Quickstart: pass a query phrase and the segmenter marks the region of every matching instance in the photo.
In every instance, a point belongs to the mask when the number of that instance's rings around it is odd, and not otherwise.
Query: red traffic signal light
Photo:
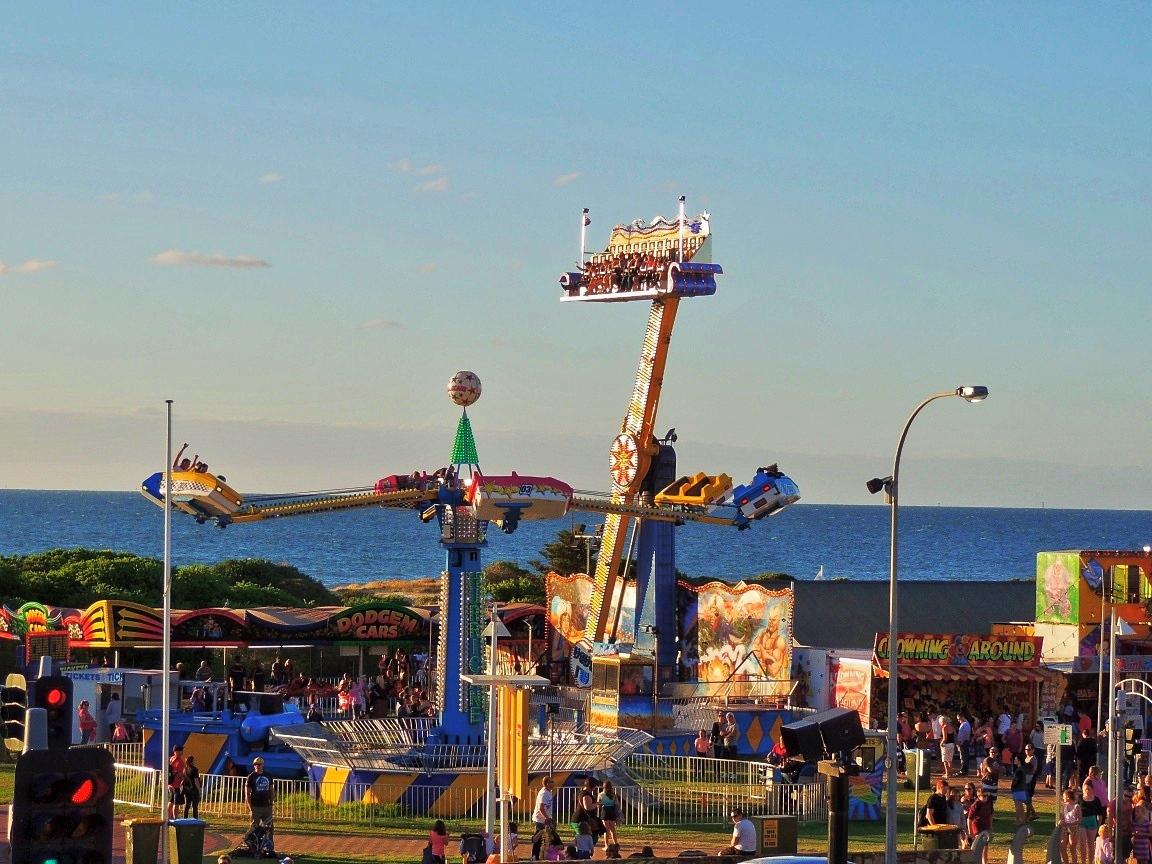
[[[17,762],[14,793],[10,816],[11,864],[111,864],[115,771],[112,753],[98,748],[79,748],[62,752],[41,750],[23,754]]]
[[[33,707],[45,708],[47,721],[47,741],[49,749],[64,749],[71,746],[73,726],[73,681],[65,676],[45,676],[36,681],[34,694]]]

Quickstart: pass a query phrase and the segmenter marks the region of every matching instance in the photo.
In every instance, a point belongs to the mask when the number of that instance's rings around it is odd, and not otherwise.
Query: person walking
[[[81,734],[81,745],[85,745],[94,742],[97,726],[97,722],[90,709],[90,704],[88,700],[84,700],[79,703],[77,712],[79,729]]]
[[[1027,784],[1026,808],[1028,821],[1035,821],[1038,817],[1034,805],[1034,798],[1037,782],[1043,769],[1043,762],[1034,744],[1030,742],[1025,745],[1024,762]]]
[[[245,798],[251,814],[251,826],[254,831],[259,830],[263,826],[270,826],[273,818],[273,808],[275,797],[275,790],[270,776],[265,773],[264,758],[258,756],[253,761],[253,771],[246,777],[245,792]]]
[[[618,803],[613,785],[610,780],[605,780],[597,797],[598,816],[604,827],[604,848],[607,853],[614,848],[618,849],[617,829],[618,809]]]
[[[119,693],[111,693],[108,704],[104,712],[104,720],[108,733],[108,740],[111,741],[114,733],[115,727],[122,717],[122,704]]]
[[[185,819],[189,818],[189,812],[194,820],[199,818],[198,809],[201,798],[202,782],[199,770],[195,763],[195,756],[189,755],[185,761],[185,772],[182,787],[184,802],[184,808],[183,815]]]
[[[554,820],[554,779],[549,776],[544,778],[541,788],[537,794],[532,816],[536,831],[533,836],[532,853],[532,860],[541,860],[540,855],[543,843],[543,829]]]

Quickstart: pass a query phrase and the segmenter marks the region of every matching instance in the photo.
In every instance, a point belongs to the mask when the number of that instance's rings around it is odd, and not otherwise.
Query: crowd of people
[[[276,657],[267,671],[258,659],[248,667],[236,659],[228,668],[223,679],[228,683],[228,702],[235,711],[243,701],[235,695],[242,692],[275,692],[285,696],[286,701],[299,705],[310,721],[323,719],[321,701],[336,698],[340,711],[350,718],[375,717],[429,717],[435,715],[435,707],[428,698],[427,686],[430,675],[427,654],[396,649],[391,654],[385,653],[379,657],[376,676],[355,678],[346,671],[336,684],[320,681],[297,670],[291,658]],[[192,690],[188,708],[194,712],[215,709],[210,703],[208,687],[199,687]],[[207,660],[202,660],[191,676],[206,686],[216,680],[213,668]],[[177,673],[184,678],[183,664],[177,664]]]
[[[635,244],[631,251],[595,253],[584,265],[581,282],[585,289],[585,294],[598,294],[653,290],[665,282],[672,263],[682,260],[689,261],[703,242],[703,238],[696,236],[684,238],[682,259],[677,240],[643,242]]]
[[[1074,742],[1060,746],[1046,743],[1042,723],[1029,721],[1003,704],[996,711],[973,714],[965,709],[901,712],[897,730],[903,749],[914,748],[940,762],[940,774],[924,807],[918,812],[918,824],[933,831],[936,826],[953,826],[959,834],[962,847],[969,848],[981,832],[991,830],[999,798],[1010,799],[1014,823],[1018,828],[1038,818],[1033,799],[1039,782],[1059,795],[1056,817],[1062,864],[1116,864],[1117,860],[1152,864],[1152,774],[1140,760],[1134,734],[1129,728],[1118,800],[1110,800],[1105,776],[1098,765],[1098,734],[1091,716],[1069,703],[1062,709],[1060,721],[1074,727]],[[956,777],[966,778],[956,786],[949,782]],[[987,864],[987,846],[981,855]]]

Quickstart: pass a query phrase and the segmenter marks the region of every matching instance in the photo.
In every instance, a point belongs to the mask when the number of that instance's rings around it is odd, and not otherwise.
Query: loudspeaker
[[[835,708],[816,713],[796,722],[783,726],[781,731],[784,745],[789,755],[801,757],[808,761],[820,759],[829,754],[847,753],[864,744],[866,740],[858,713],[849,709]]]
[[[806,761],[818,760],[824,756],[825,752],[823,740],[818,723],[814,721],[814,716],[781,727],[782,741],[789,756],[802,758]]]
[[[827,753],[847,753],[863,745],[866,740],[858,713],[851,709],[836,708],[816,714],[813,719],[818,720]]]

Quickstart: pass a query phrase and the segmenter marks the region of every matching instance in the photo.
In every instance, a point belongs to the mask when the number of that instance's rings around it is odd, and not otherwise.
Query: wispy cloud
[[[356,328],[361,331],[387,329],[402,329],[403,325],[401,323],[394,320],[383,318],[374,318],[363,322]]]
[[[425,193],[438,193],[447,190],[450,181],[446,175],[442,175],[426,182],[419,184],[415,187],[417,191]]]
[[[427,262],[419,266],[419,272],[424,273],[431,273],[437,271],[437,264],[433,262]]]
[[[152,191],[142,190],[142,191],[123,193],[110,193],[101,196],[101,200],[108,202],[123,202],[139,204],[151,203],[154,198]]]
[[[403,158],[387,164],[389,169],[398,173],[409,173],[412,169],[412,161],[408,158]]]
[[[283,178],[280,173],[274,171],[270,171],[260,175],[259,182],[262,184],[272,184],[280,182]]]
[[[416,170],[416,174],[423,176],[429,176],[443,174],[447,173],[447,167],[441,164],[434,163],[425,165]]]
[[[29,259],[20,264],[12,266],[0,262],[0,275],[13,274],[24,274],[35,273],[50,269],[58,266],[59,262],[54,260]]]
[[[210,255],[198,252],[191,252],[174,249],[170,249],[155,255],[150,259],[152,263],[164,266],[191,266],[214,267],[245,269],[271,267],[268,261],[252,256],[245,255],[237,256],[225,256],[217,254]]]
[[[582,172],[572,172],[557,176],[553,181],[553,185],[557,187],[567,186],[582,176]]]

